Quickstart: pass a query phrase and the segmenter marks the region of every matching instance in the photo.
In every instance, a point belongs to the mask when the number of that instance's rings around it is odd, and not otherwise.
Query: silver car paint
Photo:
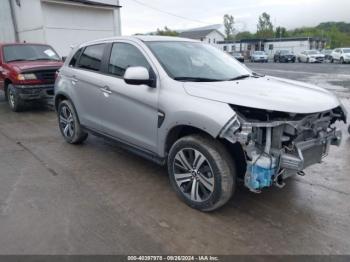
[[[121,41],[131,43],[141,50],[157,75],[157,87],[153,89],[145,85],[137,86],[126,85],[122,79],[86,71],[81,75],[85,80],[95,78],[92,82],[98,89],[90,90],[90,99],[88,93],[81,98],[76,90],[85,87],[85,81],[78,80],[79,84],[75,82],[73,72],[85,70],[68,68],[69,57],[60,72],[56,85],[56,95],[64,94],[71,98],[75,103],[81,99],[75,106],[82,124],[120,138],[129,143],[140,146],[162,157],[166,156],[165,143],[168,133],[175,127],[181,125],[188,125],[201,129],[216,138],[224,126],[236,115],[228,103],[234,103],[248,107],[261,108],[265,109],[298,113],[315,112],[337,107],[341,104],[334,95],[320,88],[287,80],[269,77],[231,82],[199,83],[185,83],[172,80],[167,74],[152,53],[142,41],[193,41],[188,39],[161,37],[121,37],[89,42],[75,48],[75,50],[81,47],[97,43]],[[158,109],[165,114],[165,120],[161,127],[157,128]],[[104,87],[104,85],[108,85],[113,93],[107,95],[99,89]],[[91,110],[97,111],[90,116],[84,115]],[[98,99],[91,99],[91,97],[98,97]],[[294,92],[291,87],[297,88]],[[122,108],[116,105],[123,104]],[[319,100],[315,101],[315,95]]]
[[[267,76],[262,78],[251,78],[240,81],[230,82],[219,82],[214,84],[210,83],[185,83],[185,88],[188,94],[195,96],[242,106],[293,113],[303,113],[301,114],[320,112],[332,109],[338,106],[340,102],[333,94],[321,88],[312,85],[308,85],[297,81],[293,81]]]

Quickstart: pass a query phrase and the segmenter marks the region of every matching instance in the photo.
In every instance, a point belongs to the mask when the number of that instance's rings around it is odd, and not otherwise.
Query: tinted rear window
[[[94,71],[99,71],[101,67],[101,63],[104,51],[106,44],[96,44],[98,45],[94,45],[86,47],[81,56],[78,63],[78,67]]]
[[[72,58],[69,63],[69,66],[75,67],[82,51],[82,48],[80,49],[76,52]]]

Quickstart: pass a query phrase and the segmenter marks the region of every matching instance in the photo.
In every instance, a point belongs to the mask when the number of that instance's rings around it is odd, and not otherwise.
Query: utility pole
[[[10,9],[11,13],[11,16],[14,28],[15,36],[15,41],[18,42],[19,42],[19,38],[18,27],[16,18],[14,10],[14,6],[12,0],[8,0],[9,2]]]

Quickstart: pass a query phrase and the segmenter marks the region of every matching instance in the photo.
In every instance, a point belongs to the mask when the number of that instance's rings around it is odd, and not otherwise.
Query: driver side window
[[[139,49],[132,45],[127,43],[114,43],[112,49],[108,67],[108,72],[113,75],[120,77],[123,77],[127,68],[132,67],[138,66],[145,67],[149,72],[151,68],[148,62],[144,56]]]

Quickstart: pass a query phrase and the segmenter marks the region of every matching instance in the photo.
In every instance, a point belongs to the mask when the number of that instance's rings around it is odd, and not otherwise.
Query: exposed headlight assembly
[[[227,140],[232,143],[240,142],[242,144],[246,144],[250,141],[251,137],[252,130],[252,126],[250,123],[244,122],[241,123],[236,115],[226,124],[220,133],[219,137],[223,138]]]

